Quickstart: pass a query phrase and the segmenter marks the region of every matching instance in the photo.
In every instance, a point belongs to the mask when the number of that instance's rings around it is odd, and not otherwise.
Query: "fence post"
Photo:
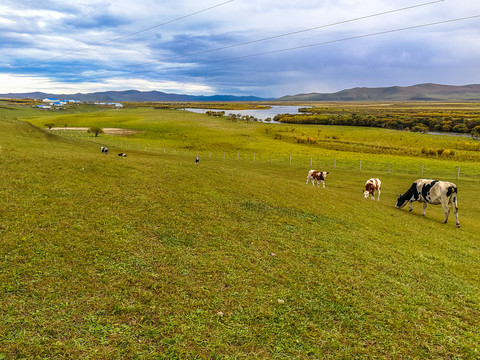
[[[289,160],[289,165],[291,165],[291,162],[292,156],[290,153]]]
[[[253,154],[253,162],[255,162],[255,151]]]
[[[424,164],[422,164],[421,167],[421,172],[420,176],[423,176],[424,168]]]
[[[361,171],[361,164],[362,166],[361,162],[362,162],[360,158],[359,163],[359,171]]]
[[[312,157],[310,157],[310,167],[312,167]]]
[[[460,166],[457,166],[457,174],[456,179],[458,180],[459,179],[460,171]]]
[[[237,160],[239,160],[239,152],[237,152]]]
[[[388,174],[390,174],[391,166],[390,162],[388,165]]]
[[[211,150],[209,155],[210,159],[212,155]]]
[[[335,170],[336,166],[336,158],[334,158],[334,162],[333,167]]]

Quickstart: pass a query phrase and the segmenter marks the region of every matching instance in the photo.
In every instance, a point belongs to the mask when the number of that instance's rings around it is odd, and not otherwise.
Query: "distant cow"
[[[118,156],[125,157],[127,157],[127,154],[123,153],[119,153]]]
[[[307,176],[307,178],[306,185],[311,179],[313,187],[315,185],[315,181],[317,181],[317,182],[318,187],[321,181],[323,185],[323,188],[325,188],[325,180],[328,173],[329,175],[329,172],[323,171],[310,170]]]
[[[415,181],[405,194],[399,195],[396,205],[397,208],[401,208],[405,206],[408,201],[409,203],[409,211],[413,211],[412,202],[417,201],[423,204],[423,209],[422,216],[425,216],[427,204],[432,204],[436,205],[441,204],[444,210],[445,216],[443,224],[447,222],[449,214],[449,205],[452,205],[456,220],[456,226],[460,227],[458,218],[457,195],[457,188],[455,184],[451,182],[440,181],[428,179],[419,179]]]
[[[198,155],[195,159],[195,163],[198,164],[199,163],[199,159]]]
[[[376,190],[377,192],[377,200],[378,202],[380,197],[381,191],[381,180],[378,178],[372,178],[366,181],[363,193],[364,194],[364,198],[367,199],[370,195],[372,200],[376,199],[375,198],[374,195]]]
[[[106,154],[104,155],[108,155],[109,150],[108,149],[107,147],[101,146],[101,153]]]

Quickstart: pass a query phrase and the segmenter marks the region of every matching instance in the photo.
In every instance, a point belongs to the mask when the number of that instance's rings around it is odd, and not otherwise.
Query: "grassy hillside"
[[[115,126],[145,131],[134,136],[115,138],[103,135],[97,141],[49,132],[9,117],[0,120],[0,302],[0,358],[170,359],[175,358],[293,358],[304,359],[327,358],[478,358],[480,350],[479,223],[478,163],[463,161],[473,175],[458,179],[461,229],[455,228],[453,217],[445,224],[441,208],[429,205],[425,219],[420,216],[421,206],[415,203],[413,212],[394,209],[396,194],[406,190],[417,175],[409,172],[423,161],[433,173],[456,164],[444,159],[421,159],[385,153],[373,156],[377,163],[398,163],[395,173],[380,172],[385,186],[380,202],[362,199],[363,182],[380,171],[337,166],[334,170],[329,160],[338,157],[356,164],[354,154],[274,138],[265,129],[274,125],[229,122],[201,115],[147,110],[68,115],[46,119],[71,126]],[[311,153],[328,158],[330,172],[325,189],[305,184]],[[101,155],[98,146],[102,141],[120,143],[129,149],[127,158]],[[287,155],[293,153],[297,162],[269,162],[266,155],[254,161],[246,156],[253,151]],[[174,149],[178,152],[142,151],[144,146]],[[202,154],[200,164],[195,165],[193,159],[197,150]],[[41,126],[48,116],[28,120]],[[343,130],[341,137],[357,136]],[[221,157],[224,150],[233,156]],[[299,126],[295,131],[311,131]],[[240,161],[233,155],[242,152]]]

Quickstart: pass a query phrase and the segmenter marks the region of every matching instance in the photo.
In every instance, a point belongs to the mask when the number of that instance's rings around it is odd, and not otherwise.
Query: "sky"
[[[56,0],[2,0],[0,4],[0,94],[40,91],[58,94],[72,94],[116,90],[162,91],[168,93],[196,95],[249,95],[270,98],[311,92],[328,93],[358,87],[409,86],[422,83],[463,85],[480,83],[480,1],[475,0],[222,0],[78,0],[71,2]]]

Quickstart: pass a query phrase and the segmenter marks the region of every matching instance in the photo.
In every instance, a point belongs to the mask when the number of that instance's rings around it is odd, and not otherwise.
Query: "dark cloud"
[[[317,0],[294,3],[281,0],[266,0],[259,3],[234,2],[210,9],[192,0],[159,2],[154,0],[135,2],[124,0],[101,1],[87,0],[71,3],[54,0],[36,1],[25,0],[20,3],[8,0],[0,5],[0,56],[1,74],[34,76],[68,86],[74,83],[97,86],[101,83],[129,88],[129,84],[142,84],[141,90],[168,90],[174,92],[173,88],[222,93],[255,95],[269,97],[302,92],[328,92],[359,86],[411,85],[422,82],[460,84],[480,82],[476,61],[480,54],[478,18],[450,23],[445,22],[450,19],[476,15],[474,2],[453,3],[445,2],[401,13],[321,28],[326,25],[374,13],[395,9],[395,5],[382,0],[368,0],[360,5],[346,1],[328,2]],[[446,23],[428,27],[415,26],[435,22]],[[3,91],[17,85],[3,84]],[[405,6],[419,4],[408,0]],[[315,30],[294,32],[315,27],[320,27]]]

